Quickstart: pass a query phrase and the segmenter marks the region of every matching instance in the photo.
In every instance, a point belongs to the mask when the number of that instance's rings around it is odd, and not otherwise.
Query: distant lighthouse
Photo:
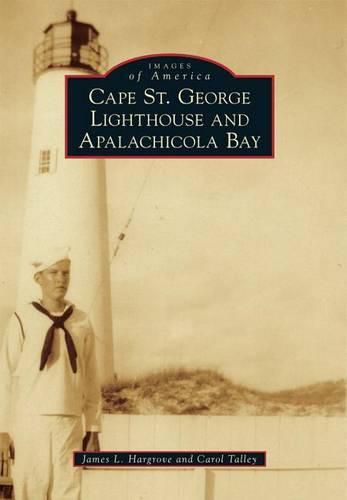
[[[39,249],[49,246],[71,246],[72,272],[69,298],[89,314],[95,330],[98,362],[101,379],[104,383],[113,379],[113,351],[107,220],[105,169],[104,160],[65,159],[65,74],[92,74],[105,70],[107,57],[105,49],[99,45],[97,31],[93,25],[77,21],[77,13],[73,10],[69,10],[65,21],[51,24],[45,29],[43,42],[35,48],[34,59],[35,96],[30,163],[25,207],[22,261],[19,280],[18,303],[29,302],[38,292],[33,282],[29,262]]]

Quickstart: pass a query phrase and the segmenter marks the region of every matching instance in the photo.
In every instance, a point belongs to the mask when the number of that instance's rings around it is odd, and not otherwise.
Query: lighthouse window
[[[40,152],[39,165],[38,173],[40,174],[49,173],[50,170],[51,154],[50,150],[41,150]]]

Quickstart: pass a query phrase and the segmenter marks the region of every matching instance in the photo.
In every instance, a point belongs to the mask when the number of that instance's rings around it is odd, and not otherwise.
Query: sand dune
[[[121,381],[103,388],[104,408],[104,413],[198,415],[227,415],[264,416],[284,415],[299,416],[339,416],[345,414],[346,392],[346,380],[327,381],[283,391],[273,392],[264,392],[256,390],[237,384],[216,372],[209,370],[171,370],[149,375],[134,381]]]

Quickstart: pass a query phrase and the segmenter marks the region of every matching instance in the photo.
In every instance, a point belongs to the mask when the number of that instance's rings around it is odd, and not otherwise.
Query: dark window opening
[[[41,150],[40,152],[39,165],[38,173],[41,174],[49,173],[50,171],[51,154],[50,150]]]

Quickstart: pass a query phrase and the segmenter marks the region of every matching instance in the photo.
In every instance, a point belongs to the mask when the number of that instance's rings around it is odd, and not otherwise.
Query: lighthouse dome
[[[81,68],[100,73],[105,72],[107,65],[107,50],[99,44],[99,33],[92,24],[79,22],[77,19],[77,13],[74,9],[67,12],[65,21],[50,24],[44,31],[44,40],[35,48],[34,55],[34,78],[38,77],[42,72],[52,68],[70,67],[73,68]]]

